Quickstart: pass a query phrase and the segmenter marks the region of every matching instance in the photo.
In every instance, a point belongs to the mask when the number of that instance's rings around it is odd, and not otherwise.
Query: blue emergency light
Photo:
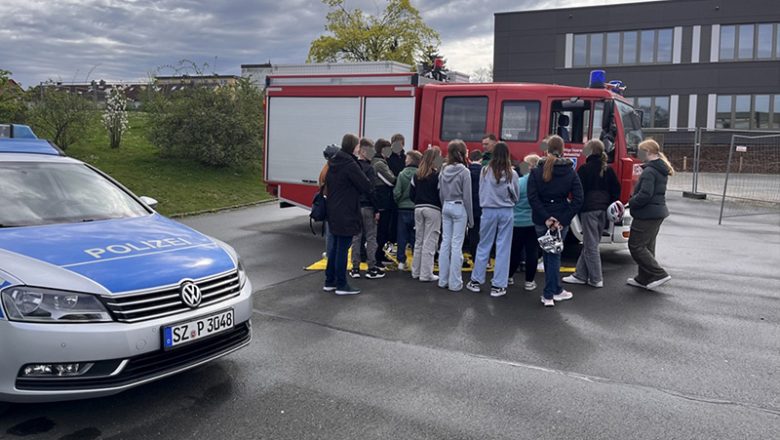
[[[594,70],[590,72],[590,79],[589,88],[604,88],[606,74],[604,70]]]

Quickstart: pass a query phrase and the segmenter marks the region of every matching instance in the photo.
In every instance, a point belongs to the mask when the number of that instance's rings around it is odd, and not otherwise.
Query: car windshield
[[[641,127],[641,120],[633,108],[625,103],[616,100],[616,102],[625,133],[626,147],[629,154],[636,155],[638,144],[644,139]]]
[[[66,223],[144,216],[149,214],[145,207],[124,191],[102,175],[85,165],[76,163],[52,163],[0,162],[0,227],[11,227]]]

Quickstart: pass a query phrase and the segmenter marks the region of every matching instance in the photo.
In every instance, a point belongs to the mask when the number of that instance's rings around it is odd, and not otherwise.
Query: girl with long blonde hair
[[[668,176],[674,175],[675,171],[668,159],[661,150],[661,146],[654,139],[647,139],[639,144],[637,157],[643,162],[643,170],[630,198],[629,203],[633,219],[631,227],[628,245],[632,257],[638,266],[638,272],[636,276],[627,280],[627,284],[638,287],[652,290],[669,281],[672,277],[658,263],[655,256],[656,239],[665,218],[669,216],[669,211],[666,205],[665,196]]]

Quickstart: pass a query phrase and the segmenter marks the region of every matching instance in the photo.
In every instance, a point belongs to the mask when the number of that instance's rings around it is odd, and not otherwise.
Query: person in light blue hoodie
[[[439,176],[439,196],[443,205],[442,214],[442,239],[439,251],[439,286],[456,292],[461,290],[463,286],[462,276],[463,254],[462,250],[466,229],[474,227],[471,174],[466,166],[467,148],[463,140],[453,140],[447,146],[447,161]]]
[[[491,281],[491,297],[499,297],[505,295],[508,281],[508,275],[513,223],[513,209],[519,197],[518,176],[512,167],[508,146],[502,142],[498,142],[493,148],[493,154],[488,165],[484,167],[481,173],[479,184],[479,197],[482,210],[480,233],[480,240],[471,279],[466,286],[470,291],[477,292],[481,291],[481,284],[486,281],[486,271],[492,245],[496,242],[496,253],[493,277]]]
[[[537,271],[538,247],[537,236],[532,217],[532,212],[527,193],[528,181],[531,169],[535,167],[541,158],[536,153],[526,156],[520,166],[522,176],[518,181],[519,197],[514,207],[514,224],[512,239],[508,285],[514,284],[513,278],[520,265],[521,261],[525,260],[525,275],[524,290],[531,291],[536,288],[535,278]]]

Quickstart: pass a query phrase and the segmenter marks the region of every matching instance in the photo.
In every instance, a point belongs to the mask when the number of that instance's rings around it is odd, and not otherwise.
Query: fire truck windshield
[[[615,100],[619,112],[625,133],[626,148],[628,153],[634,155],[636,154],[639,143],[644,139],[642,131],[640,118],[632,107],[620,101]]]

